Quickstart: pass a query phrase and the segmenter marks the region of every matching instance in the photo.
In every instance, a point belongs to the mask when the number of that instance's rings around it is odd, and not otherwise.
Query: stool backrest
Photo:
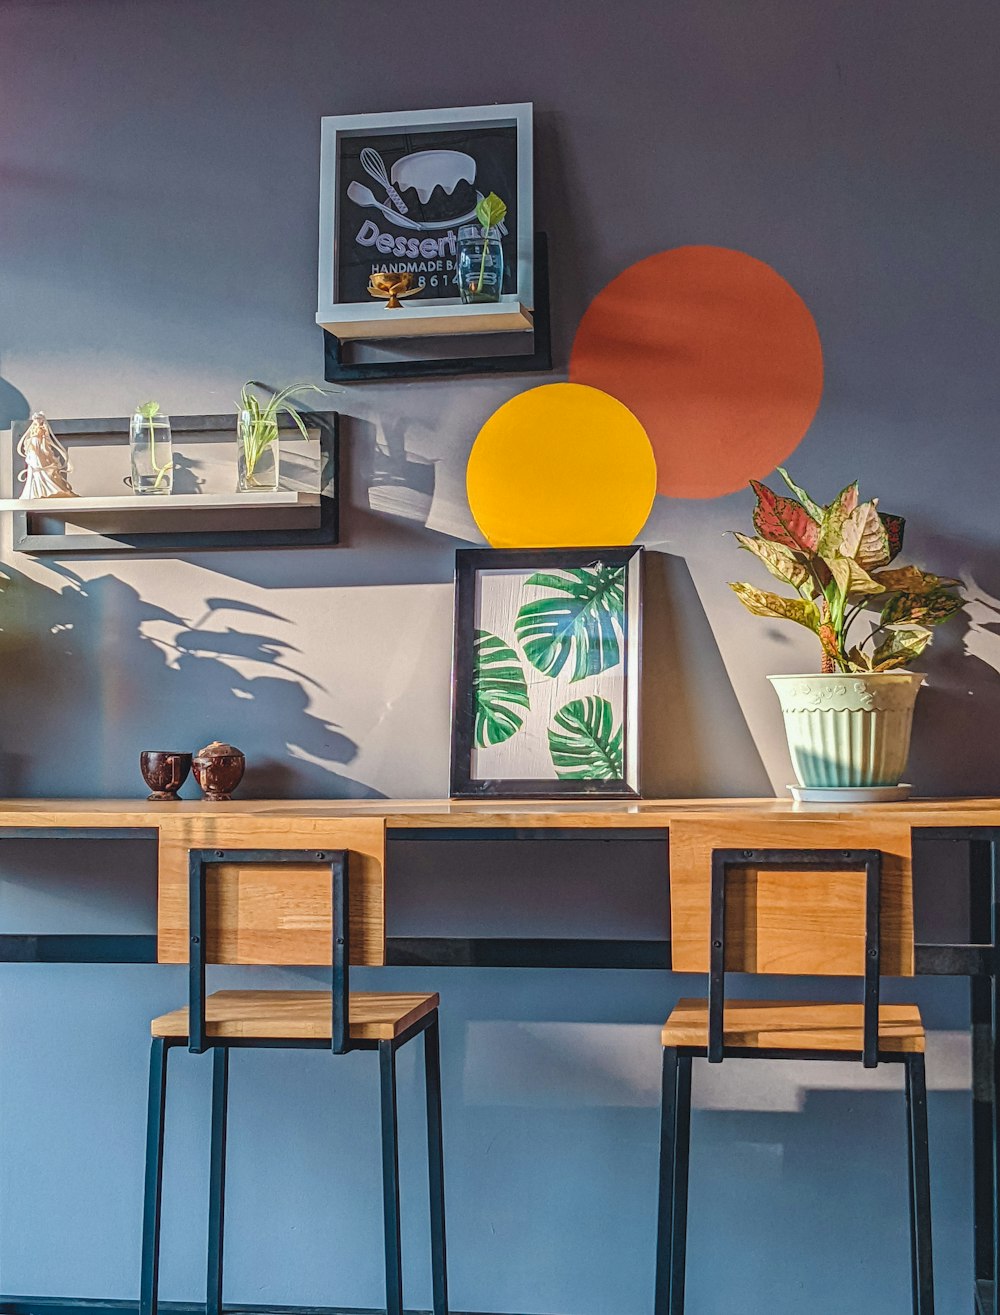
[[[909,827],[879,820],[869,826],[818,816],[791,823],[732,819],[680,821],[670,829],[671,966],[676,972],[710,972],[712,850],[752,851],[781,849],[798,851],[787,863],[756,865],[751,861],[731,863],[726,882],[726,971],[756,974],[864,976],[866,942],[866,878],[863,860],[815,870],[805,852],[878,850],[881,854],[880,935],[880,969],[883,976],[911,976],[914,971],[912,884]]]
[[[160,925],[170,920],[172,941],[179,953],[161,957],[168,961],[187,961],[189,942],[190,864],[192,854],[201,853],[206,867],[206,959],[210,964],[326,966],[331,962],[332,889],[328,858],[321,862],[316,856],[350,849],[350,882],[348,908],[349,963],[358,966],[379,966],[385,964],[384,867],[381,859],[345,843],[319,844],[286,848],[280,843],[189,845],[178,858],[184,869],[183,906],[161,911]]]
[[[349,1049],[348,991],[349,961],[384,963],[384,925],[381,946],[368,947],[371,957],[365,958],[365,938],[351,938],[351,898],[347,850],[193,849],[189,851],[189,1048],[198,1054],[205,1049],[205,1020],[206,964],[248,961],[245,957],[228,953],[234,930],[226,922],[224,891],[234,891],[232,880],[213,883],[212,874],[253,871],[270,869],[272,880],[261,889],[280,896],[272,913],[277,934],[281,911],[286,910],[297,880],[323,881],[329,893],[330,916],[325,960],[331,967],[332,1017],[331,1048],[338,1054]],[[276,888],[272,874],[277,866],[287,878]],[[236,902],[245,906],[245,892]],[[315,902],[315,891],[310,891],[311,902]]]
[[[878,1028],[880,981],[880,915],[882,856],[879,850],[733,850],[717,849],[712,852],[708,1054],[709,1061],[720,1062],[724,1055],[724,1008],[730,921],[727,909],[728,877],[752,864],[755,871],[780,870],[801,866],[811,872],[827,874],[849,871],[861,863],[865,873],[864,912],[864,949],[859,967],[854,974],[863,977],[863,1060],[866,1067],[875,1067],[878,1061]],[[739,927],[741,949],[745,943],[748,923],[745,918]]]

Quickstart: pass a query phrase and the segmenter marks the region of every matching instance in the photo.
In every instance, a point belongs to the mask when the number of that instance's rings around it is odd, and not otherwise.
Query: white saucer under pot
[[[896,802],[908,799],[913,788],[908,782],[895,785],[860,787],[807,787],[793,784],[787,787],[796,802],[822,804],[848,804]]]

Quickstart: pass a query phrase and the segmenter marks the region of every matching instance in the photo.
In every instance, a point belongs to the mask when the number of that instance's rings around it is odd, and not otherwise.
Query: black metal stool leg
[[[679,1055],[676,1049],[667,1047],[663,1051],[658,1228],[654,1307],[655,1315],[683,1315],[684,1296],[691,1085],[691,1057]]]
[[[692,1060],[689,1055],[680,1055],[678,1061],[675,1109],[676,1131],[672,1221],[673,1233],[671,1248],[671,1315],[683,1315],[685,1294],[687,1218],[691,1104],[691,1078]]]
[[[386,1315],[403,1315],[399,1188],[398,1140],[396,1089],[395,1048],[392,1041],[379,1041],[381,1105],[381,1128],[386,1287]]]
[[[140,1287],[140,1315],[156,1315],[157,1307],[165,1116],[168,1046],[164,1038],[154,1038],[151,1045],[147,1120]]]
[[[933,1315],[934,1305],[930,1183],[926,1086],[924,1054],[915,1052],[907,1055],[905,1062],[905,1083],[908,1126],[908,1155],[910,1199],[911,1254],[913,1315]]]
[[[206,1315],[221,1315],[222,1306],[225,1187],[229,1061],[229,1048],[218,1046],[213,1049],[213,1070],[208,1233],[208,1256],[206,1302]]]
[[[676,1081],[678,1057],[675,1049],[664,1047],[662,1054],[662,1069],[657,1238],[655,1277],[654,1315],[669,1315],[673,1196],[676,1141],[675,1108]]]
[[[447,1265],[442,1115],[440,1065],[439,1023],[436,1016],[424,1031],[424,1039],[427,1124],[433,1302],[433,1315],[448,1315]]]

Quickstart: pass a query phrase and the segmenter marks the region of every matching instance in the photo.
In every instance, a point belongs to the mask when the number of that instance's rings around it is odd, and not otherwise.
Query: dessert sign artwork
[[[384,318],[388,307],[379,298],[389,276],[400,276],[400,295],[414,297],[410,304],[461,305],[456,278],[457,243],[462,226],[476,223],[476,205],[492,192],[506,200],[508,213],[500,229],[504,258],[503,300],[532,306],[532,121],[530,104],[405,113],[331,117],[322,120],[319,324],[335,306],[334,318],[342,318],[346,306],[359,318]],[[391,309],[407,314],[397,301]]]
[[[414,273],[425,300],[458,297],[455,267],[458,233],[462,226],[476,222],[476,202],[491,191],[510,196],[516,195],[516,127],[488,128],[375,137],[376,146],[368,145],[365,138],[349,138],[342,143],[340,182],[342,201],[338,216],[338,296],[347,302],[365,300],[371,274]],[[508,264],[514,251],[510,231],[502,236],[507,259],[504,291],[512,291],[517,271]]]

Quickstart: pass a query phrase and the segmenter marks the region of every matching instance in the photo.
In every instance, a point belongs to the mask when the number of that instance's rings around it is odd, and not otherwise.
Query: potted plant
[[[914,566],[891,566],[902,548],[904,519],[878,511],[878,499],[860,502],[857,481],[849,485],[827,506],[818,505],[782,468],[778,470],[793,497],[781,496],[757,480],[750,482],[758,498],[753,517],[756,536],[735,533],[739,546],[757,557],[770,573],[793,591],[791,596],[764,591],[746,583],[730,583],[742,603],[755,615],[792,621],[815,633],[822,654],[821,673],[769,677],[780,699],[792,762],[800,785],[810,792],[849,789],[873,797],[894,797],[907,788],[899,785],[908,757],[914,703],[924,675],[908,669],[931,641],[932,629],[960,611],[965,601],[955,589],[959,582],[925,572]],[[857,641],[855,629],[867,617],[869,631]]]
[[[237,407],[237,492],[273,492],[279,488],[280,471],[279,422],[282,412],[289,417],[304,438],[308,438],[307,429],[298,410],[288,401],[292,395],[306,391],[322,393],[327,391],[317,386],[304,384],[290,386],[272,394],[269,401],[262,403],[253,390],[271,391],[265,384],[252,380],[243,385]]]

